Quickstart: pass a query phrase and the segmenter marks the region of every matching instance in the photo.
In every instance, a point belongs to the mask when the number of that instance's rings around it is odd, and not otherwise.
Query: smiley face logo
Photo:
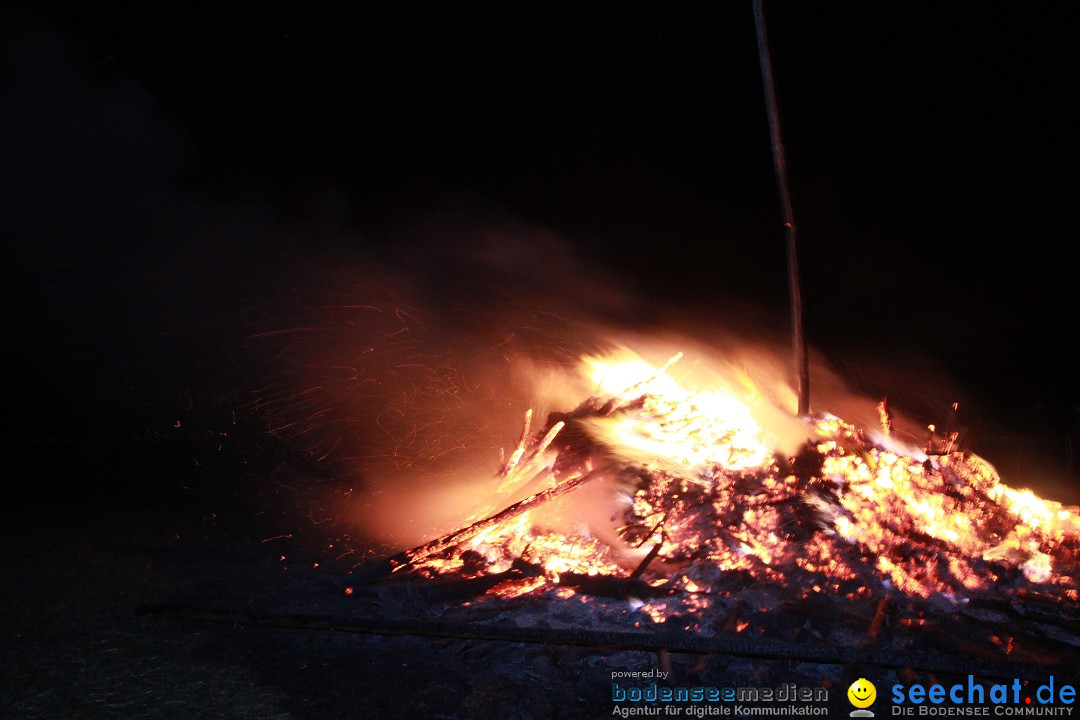
[[[866,708],[873,704],[876,698],[876,688],[871,682],[864,678],[860,678],[853,683],[848,689],[847,693],[850,703],[857,708]]]

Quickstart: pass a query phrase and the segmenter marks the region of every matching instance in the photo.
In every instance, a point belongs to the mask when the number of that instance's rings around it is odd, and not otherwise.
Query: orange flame
[[[681,572],[644,575],[651,585],[667,588],[670,597],[632,604],[658,623],[678,605],[684,612],[707,608],[725,572],[746,572],[766,582],[797,586],[805,592],[868,593],[871,587],[891,588],[917,598],[938,595],[952,599],[987,590],[994,583],[1033,583],[1059,587],[1060,593],[1074,598],[1079,584],[1074,571],[1080,551],[1080,516],[1077,511],[1003,484],[992,467],[978,456],[957,452],[931,456],[880,435],[876,443],[856,427],[828,414],[802,421],[808,441],[803,454],[820,462],[811,472],[794,472],[758,419],[763,395],[744,377],[716,377],[707,385],[694,385],[672,373],[682,353],[656,366],[629,352],[617,357],[585,357],[581,371],[595,388],[594,396],[572,414],[531,438],[527,429],[496,482],[503,492],[539,483],[549,486],[606,462],[623,502],[612,504],[625,517],[625,547],[600,541],[585,530],[568,531],[546,528],[535,510],[490,527],[444,557],[426,559],[419,567],[433,573],[491,574],[506,571],[517,558],[540,568],[542,575],[494,587],[494,594],[517,595],[558,583],[562,574],[625,576],[658,541],[655,568],[683,568]],[[572,423],[587,442],[564,439]]]

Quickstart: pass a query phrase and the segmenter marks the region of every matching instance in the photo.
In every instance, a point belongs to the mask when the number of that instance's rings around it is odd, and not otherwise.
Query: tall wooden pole
[[[770,130],[774,168],[781,205],[786,240],[788,275],[791,305],[792,335],[798,397],[798,414],[805,417],[809,412],[809,370],[808,355],[803,330],[803,313],[796,244],[796,229],[790,196],[787,169],[778,111],[762,0],[753,0],[754,15],[763,88]]]

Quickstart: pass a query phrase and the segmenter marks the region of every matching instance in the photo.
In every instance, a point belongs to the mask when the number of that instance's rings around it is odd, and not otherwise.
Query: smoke
[[[33,16],[5,13],[0,28],[0,145],[6,182],[0,197],[0,234],[5,240],[3,312],[9,328],[5,391],[4,434],[9,438],[115,437],[178,420],[176,408],[227,340],[221,319],[238,305],[233,290],[244,274],[238,271],[266,246],[265,239],[273,236],[268,214],[235,205],[224,207],[187,189],[194,144],[146,90],[112,69],[114,64]]]
[[[581,356],[628,348],[657,364],[679,351],[687,354],[686,364],[675,371],[690,383],[723,382],[744,392],[771,445],[791,454],[806,440],[806,426],[794,418],[786,319],[718,295],[712,308],[677,307],[641,290],[648,278],[623,278],[585,259],[576,244],[456,188],[430,194],[375,222],[346,223],[341,191],[330,189],[319,221],[286,227],[266,205],[219,202],[189,189],[188,177],[198,160],[193,142],[148,93],[72,41],[33,18],[8,16],[2,38],[0,145],[10,189],[0,196],[0,233],[9,241],[4,312],[14,328],[7,375],[35,381],[9,384],[6,436],[182,431],[218,442],[242,421],[299,454],[309,483],[329,477],[324,503],[340,523],[400,547],[448,529],[481,508],[513,501],[491,495],[494,472],[515,444],[527,409],[533,410],[535,432],[551,412],[570,410],[594,391],[578,372]],[[818,353],[812,359],[812,407],[876,428],[878,396],[862,396]],[[551,511],[565,522],[587,524],[604,533],[616,488],[599,484]],[[916,446],[921,442],[925,419],[909,420],[900,414],[895,437]],[[943,382],[931,391],[944,409],[959,395]]]
[[[336,478],[358,488],[339,510],[360,532],[397,547],[412,545],[520,499],[521,494],[498,496],[496,472],[517,443],[526,411],[533,411],[533,433],[545,430],[549,413],[570,411],[597,391],[582,373],[582,357],[631,351],[658,367],[679,351],[686,356],[669,373],[686,387],[728,387],[748,405],[769,446],[788,456],[795,454],[812,435],[806,424],[794,416],[795,397],[790,380],[790,347],[767,330],[783,321],[765,322],[763,331],[733,330],[711,317],[632,295],[613,278],[595,274],[556,236],[511,218],[473,198],[457,198],[449,210],[431,210],[378,253],[379,264],[328,269],[323,263],[292,264],[289,304],[267,311],[276,329],[247,338],[266,383],[255,390],[255,408],[268,419],[271,433],[302,449]],[[813,410],[835,414],[872,431],[879,427],[878,398],[857,394],[819,353],[812,358]],[[607,481],[575,495],[575,502],[548,507],[544,521],[565,529],[587,527],[594,533],[611,535],[619,484]],[[897,410],[891,442],[916,450],[925,442],[925,426]]]

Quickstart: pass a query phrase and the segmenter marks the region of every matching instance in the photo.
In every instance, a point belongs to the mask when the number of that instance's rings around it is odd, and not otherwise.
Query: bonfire
[[[615,357],[586,357],[581,366],[595,392],[570,411],[553,414],[534,432],[530,410],[518,443],[492,481],[492,497],[521,498],[505,507],[481,507],[460,529],[388,559],[375,574],[465,583],[472,593],[508,598],[542,594],[565,599],[579,593],[622,598],[634,625],[675,622],[704,633],[753,629],[766,635],[765,616],[779,605],[813,607],[815,599],[863,601],[904,606],[899,622],[910,627],[925,624],[925,613],[940,617],[960,609],[984,618],[1023,600],[1075,607],[1079,592],[1080,514],[1074,509],[1004,484],[988,461],[958,447],[956,433],[936,434],[931,426],[925,446],[914,447],[894,437],[891,412],[881,405],[881,427],[861,428],[825,412],[799,419],[806,439],[794,453],[783,452],[759,420],[768,401],[751,383],[719,379],[710,387],[692,386],[677,375],[681,354],[657,366],[629,353]],[[610,486],[617,538],[601,538],[586,528],[553,528],[540,511],[555,498],[568,498],[584,484],[604,481]],[[987,642],[1001,646],[1013,639],[990,633]],[[1074,635],[1055,627],[1055,636],[1080,645]]]

